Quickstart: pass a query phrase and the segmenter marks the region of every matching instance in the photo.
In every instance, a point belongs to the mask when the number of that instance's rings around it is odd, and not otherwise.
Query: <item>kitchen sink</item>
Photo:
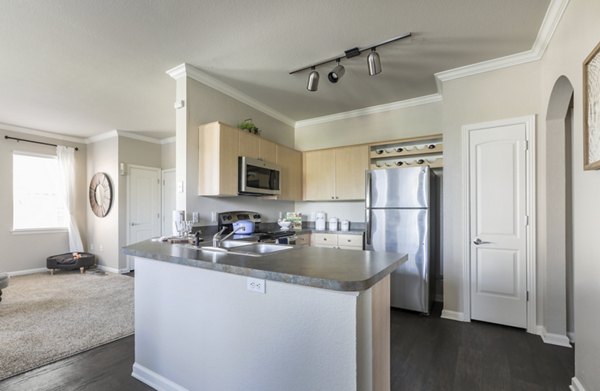
[[[222,242],[221,241],[220,247],[224,249],[228,249],[249,245],[256,244],[257,242],[238,240],[226,240]]]
[[[257,257],[279,252],[284,251],[290,250],[294,248],[293,246],[264,243],[255,243],[250,245],[240,246],[228,251],[229,253],[243,255],[253,256],[257,256]]]

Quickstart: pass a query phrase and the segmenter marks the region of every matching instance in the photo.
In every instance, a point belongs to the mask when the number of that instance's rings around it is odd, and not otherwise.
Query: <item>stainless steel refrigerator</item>
[[[436,230],[431,227],[435,224],[435,179],[429,167],[416,167],[368,170],[366,176],[366,221],[367,225],[366,246],[368,250],[407,253],[409,259],[391,274],[391,306],[394,307],[428,313],[432,303],[431,284],[433,248]]]

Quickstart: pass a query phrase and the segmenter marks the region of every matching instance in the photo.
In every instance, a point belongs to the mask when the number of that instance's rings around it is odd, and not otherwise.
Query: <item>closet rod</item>
[[[33,143],[38,144],[52,146],[59,146],[55,144],[54,144],[36,141],[18,138],[13,137],[5,135],[5,139],[8,139],[15,140],[18,142],[22,141],[25,142]],[[77,147],[74,147],[75,151],[79,151]]]

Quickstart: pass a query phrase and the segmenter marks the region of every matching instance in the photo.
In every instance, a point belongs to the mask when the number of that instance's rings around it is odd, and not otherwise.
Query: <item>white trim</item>
[[[537,325],[536,330],[536,334],[540,335],[540,336],[544,343],[549,344],[570,348],[573,346],[570,344],[569,338],[565,335],[556,334],[552,333],[548,333],[544,325]]]
[[[49,269],[45,268],[35,268],[33,269],[29,269],[17,271],[9,272],[6,273],[11,277],[25,275],[40,273],[49,271]]]
[[[471,254],[470,231],[470,194],[469,187],[470,165],[469,146],[470,142],[469,135],[471,131],[516,124],[524,124],[526,128],[526,138],[529,148],[526,158],[527,168],[527,214],[529,218],[529,224],[527,228],[527,290],[529,294],[529,301],[527,301],[527,332],[534,334],[539,334],[536,317],[537,297],[536,278],[537,274],[536,265],[537,254],[536,249],[536,212],[537,208],[536,199],[536,139],[535,135],[536,119],[535,115],[530,115],[496,121],[466,125],[462,126],[462,170],[463,176],[462,180],[464,224],[463,239],[463,253],[465,261],[463,265],[463,308],[465,319],[471,320],[471,310],[470,305],[471,301],[470,258]]]
[[[24,127],[2,123],[0,123],[0,129],[8,131],[26,134],[47,138],[58,140],[73,142],[73,143],[86,144],[85,139],[77,137],[64,135],[41,130]]]
[[[38,228],[34,229],[32,228],[16,229],[10,230],[11,234],[16,235],[21,235],[44,234],[54,234],[67,233],[68,230],[65,226],[64,228],[60,227],[54,228]]]
[[[132,374],[131,375],[138,380],[159,391],[187,391],[187,389],[174,382],[155,372],[135,362],[133,366]]]
[[[581,383],[577,378],[578,377],[573,377],[572,380],[572,382],[570,386],[570,390],[573,391],[585,391],[585,389]]]
[[[266,105],[244,93],[233,87],[211,76],[197,68],[187,63],[183,63],[165,72],[175,80],[185,77],[188,77],[197,81],[235,99],[284,123],[292,127],[295,127],[295,121],[278,111]]]
[[[175,143],[176,141],[176,137],[174,136],[172,137],[165,138],[160,140],[160,144],[162,145],[166,144]]]
[[[438,93],[420,97],[373,106],[363,108],[324,116],[318,117],[297,121],[295,124],[295,129],[331,122],[352,118],[395,110],[438,102],[442,101],[442,96]]]
[[[540,60],[543,56],[555,30],[570,0],[552,0],[547,10],[535,41],[531,49],[526,51],[502,57],[481,62],[460,67],[444,71],[434,74],[439,93],[442,93],[442,82],[456,79],[505,68],[526,63]]]
[[[112,273],[117,274],[122,274],[127,273],[130,271],[126,269],[120,269],[111,267],[104,265],[97,264],[97,268],[103,271]]]
[[[89,144],[97,142],[116,137],[118,136],[118,134],[117,130],[113,130],[93,136],[90,137],[85,140],[85,144]]]
[[[464,322],[470,322],[470,319],[465,318],[465,314],[462,312],[453,311],[444,309],[441,314],[441,318],[446,319]]]

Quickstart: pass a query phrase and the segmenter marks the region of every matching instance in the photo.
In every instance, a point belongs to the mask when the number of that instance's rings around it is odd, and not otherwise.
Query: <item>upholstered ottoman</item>
[[[77,253],[67,253],[51,256],[47,258],[47,267],[53,275],[55,269],[70,270],[79,268],[81,273],[85,273],[85,268],[89,268],[95,264],[95,255],[90,253],[82,252]]]
[[[2,289],[8,288],[7,287],[9,282],[9,278],[8,274],[4,273],[0,273],[0,302],[2,299]]]

